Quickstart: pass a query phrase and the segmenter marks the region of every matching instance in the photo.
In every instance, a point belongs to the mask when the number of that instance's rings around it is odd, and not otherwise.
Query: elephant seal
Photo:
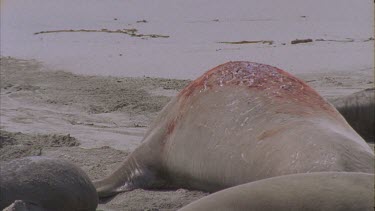
[[[301,173],[333,171],[374,173],[374,153],[366,143],[350,126],[334,107],[326,101],[315,91],[302,81],[280,69],[267,65],[249,62],[229,62],[210,70],[191,83],[167,104],[146,133],[142,144],[131,153],[118,169],[102,180],[94,181],[99,197],[106,197],[122,191],[127,191],[137,188],[149,189],[162,187],[195,189],[212,192],[250,182],[277,176]]]
[[[374,142],[375,138],[375,88],[369,88],[371,89],[366,89],[341,98],[336,99],[331,102],[335,107],[342,115],[355,130],[368,142]]]
[[[85,172],[69,162],[57,159],[36,156],[34,157],[28,157],[17,159],[7,162],[0,163],[0,208],[1,210],[13,203],[16,200],[22,200],[29,207],[38,207],[43,210],[70,211],[78,210],[87,211],[96,210],[98,202],[98,197],[95,188],[88,177]]]
[[[320,172],[316,173],[299,174],[280,176],[253,182],[237,186],[220,191],[195,201],[179,210],[180,211],[203,211],[210,210],[221,211],[219,210],[228,211],[256,210],[269,211],[273,210],[284,211],[315,210],[327,210],[334,211],[336,210],[355,211],[359,210],[364,211],[374,211],[374,174],[343,172]]]

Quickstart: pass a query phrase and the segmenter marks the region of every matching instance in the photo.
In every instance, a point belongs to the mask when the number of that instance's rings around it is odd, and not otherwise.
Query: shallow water
[[[36,59],[55,69],[64,69],[75,73],[122,76],[144,76],[194,79],[210,68],[230,60],[248,60],[277,66],[293,73],[345,71],[356,71],[373,67],[373,41],[363,42],[373,36],[373,3],[369,1],[345,0],[309,0],[303,1],[295,0],[279,1],[265,0],[261,1],[251,0],[237,0],[233,1],[217,0],[197,0],[193,1],[171,0],[110,0],[106,1],[94,0],[1,0],[1,55],[30,59]],[[124,34],[83,32],[50,33],[34,35],[37,31],[78,29],[100,30],[104,28],[111,30],[136,28],[138,33],[147,34],[169,35],[169,38],[153,38],[143,39]],[[258,41],[269,40],[275,41],[272,45],[259,43],[253,44],[227,44],[218,42]],[[290,42],[295,39],[306,39],[311,38],[315,42],[292,45]],[[318,42],[314,39],[337,40],[329,42]],[[336,42],[345,40],[350,37],[355,42]],[[146,23],[137,21],[146,20]]]

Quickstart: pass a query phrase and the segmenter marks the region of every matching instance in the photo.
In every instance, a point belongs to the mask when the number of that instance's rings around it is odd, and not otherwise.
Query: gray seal
[[[366,89],[352,94],[347,96],[336,99],[331,102],[336,108],[344,117],[353,128],[368,142],[374,143],[375,137],[375,88],[369,88],[371,89]]]
[[[105,178],[94,182],[96,188],[100,197],[106,197],[122,191],[128,191],[137,188],[149,189],[154,188],[185,188],[213,192],[242,184],[278,176],[301,173],[337,171],[374,173],[374,153],[364,140],[359,136],[332,105],[325,100],[314,90],[301,80],[278,68],[267,65],[249,62],[229,62],[210,70],[184,88],[160,113],[146,134],[142,144],[129,155],[119,168]]]
[[[38,207],[45,210],[66,211],[75,211],[73,210],[88,211],[95,210],[98,203],[98,197],[95,189],[92,183],[84,171],[67,161],[44,157],[28,157],[17,159],[7,162],[0,163],[0,208],[1,210],[13,203],[16,200],[22,200],[29,207]]]
[[[317,210],[337,211],[341,210],[350,211],[374,211],[374,175],[372,174],[345,172],[318,172],[320,173],[298,174],[275,177],[245,184],[226,189],[215,193],[195,201],[179,210],[180,211],[204,211],[208,210],[223,211],[237,211],[250,210],[269,211],[273,210],[284,211]]]

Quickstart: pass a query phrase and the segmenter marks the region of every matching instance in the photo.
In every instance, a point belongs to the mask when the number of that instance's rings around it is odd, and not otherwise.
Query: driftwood
[[[76,30],[71,29],[67,30],[60,30],[42,31],[34,33],[34,35],[52,33],[58,33],[77,32],[92,32],[111,33],[117,33],[126,34],[133,37],[152,38],[168,38],[170,37],[166,35],[150,34],[140,34],[136,33],[139,31],[136,29],[124,29],[112,30],[106,29],[94,30],[80,29]]]
[[[270,40],[265,40],[253,41],[249,41],[243,40],[245,41],[241,41],[225,42],[219,42],[217,43],[228,44],[255,44],[257,43],[268,44],[270,45],[274,43],[274,41]]]

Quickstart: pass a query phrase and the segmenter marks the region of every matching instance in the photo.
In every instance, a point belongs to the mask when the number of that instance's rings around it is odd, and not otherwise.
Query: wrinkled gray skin
[[[368,142],[374,143],[375,135],[375,88],[370,88],[372,89],[368,89],[340,98],[336,99],[331,102],[335,107],[344,117],[353,128]]]
[[[189,85],[163,109],[146,134],[142,144],[126,159],[120,167],[107,177],[94,183],[100,197],[110,196],[122,191],[127,191],[137,188],[186,188],[213,192],[246,183],[283,175],[316,172],[374,172],[374,153],[366,143],[350,126],[332,105],[328,103],[306,84],[300,80],[277,68],[250,62],[229,62],[210,70]]]
[[[245,184],[223,190],[200,199],[180,209],[180,211],[204,211],[208,210],[223,211],[244,211],[242,210],[267,211],[275,210],[282,211],[309,211],[322,210],[333,211],[337,210],[354,211],[374,211],[374,174],[339,172],[319,172],[321,173],[298,174],[275,177]]]
[[[13,203],[16,200],[21,200],[25,202],[28,207],[41,208],[45,210],[64,211],[90,211],[96,209],[98,202],[98,197],[95,189],[89,178],[81,169],[66,161],[44,157],[26,157],[6,162],[0,162],[0,208],[1,210]]]

